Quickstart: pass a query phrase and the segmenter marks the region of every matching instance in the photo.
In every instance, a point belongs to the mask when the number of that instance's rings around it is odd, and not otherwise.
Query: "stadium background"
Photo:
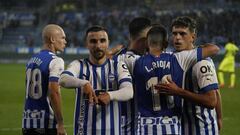
[[[48,23],[55,23],[61,25],[64,29],[66,33],[68,43],[64,53],[60,55],[67,63],[76,58],[86,57],[89,53],[84,46],[83,39],[84,32],[89,25],[98,24],[105,26],[109,31],[111,43],[111,47],[118,44],[122,44],[127,45],[128,39],[128,24],[131,19],[138,16],[145,16],[151,18],[155,23],[159,22],[163,24],[168,28],[173,18],[182,15],[188,15],[198,20],[198,39],[196,42],[197,45],[208,42],[212,42],[218,45],[221,49],[219,55],[214,57],[216,68],[223,57],[224,51],[224,46],[228,38],[232,37],[238,46],[240,43],[240,0],[148,0],[120,0],[116,1],[110,0],[17,0],[0,0],[0,69],[1,73],[0,78],[0,135],[16,135],[21,134],[21,119],[23,107],[25,90],[24,85],[25,74],[24,73],[24,64],[31,55],[41,49],[41,29]],[[240,60],[238,51],[236,58],[237,63],[236,67],[237,71],[237,84],[235,89],[229,89],[225,88],[221,89],[223,109],[223,129],[221,133],[224,135],[238,135],[240,132],[240,98],[240,81],[239,77],[240,71],[239,64]],[[68,134],[72,134],[72,129],[74,106],[74,91],[70,90],[62,89],[63,106],[65,123]]]

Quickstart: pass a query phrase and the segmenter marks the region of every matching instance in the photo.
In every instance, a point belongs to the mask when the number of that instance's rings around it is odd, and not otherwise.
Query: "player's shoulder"
[[[208,68],[213,66],[214,68],[214,64],[211,58],[206,58],[202,60],[197,62],[193,67],[193,68],[197,68],[206,67]]]

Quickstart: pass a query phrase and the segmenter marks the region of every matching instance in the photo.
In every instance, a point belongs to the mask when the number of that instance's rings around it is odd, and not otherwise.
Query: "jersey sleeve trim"
[[[67,71],[63,71],[62,74],[67,74],[71,76],[74,76],[71,72]]]
[[[202,59],[202,48],[197,48],[197,61],[201,61]]]
[[[218,85],[219,84],[216,83],[212,84],[202,88],[201,90],[200,88],[200,93],[205,93],[212,90],[217,90],[218,89]]]
[[[130,78],[124,78],[119,81],[119,85],[124,82],[128,82],[132,83],[132,79]]]
[[[59,78],[57,77],[49,77],[49,82],[58,82]]]

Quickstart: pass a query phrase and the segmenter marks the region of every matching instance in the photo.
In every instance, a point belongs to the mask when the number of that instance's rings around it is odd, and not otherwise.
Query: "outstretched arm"
[[[59,82],[62,87],[69,88],[78,88],[82,87],[82,88],[84,92],[88,97],[90,103],[98,103],[98,100],[92,87],[92,86],[89,81],[80,79],[67,74],[62,74],[60,78],[60,81]]]
[[[218,53],[220,49],[217,45],[209,43],[207,43],[205,44],[200,46],[202,49],[202,57],[204,58],[214,56]]]

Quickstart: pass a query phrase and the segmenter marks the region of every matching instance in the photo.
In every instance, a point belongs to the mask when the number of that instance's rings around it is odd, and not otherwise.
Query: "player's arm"
[[[110,100],[121,101],[126,101],[132,98],[133,96],[133,92],[132,79],[130,74],[127,68],[125,63],[119,62],[118,67],[118,75],[119,79],[118,81],[120,85],[119,84],[119,89],[114,91],[103,92],[98,96],[99,102],[105,105],[109,104]]]
[[[216,110],[217,116],[217,120],[219,131],[222,129],[222,106],[221,99],[221,95],[219,90],[216,91],[217,101]]]
[[[78,76],[79,74],[79,65],[80,65],[78,61],[74,61],[68,66],[67,70],[66,70],[61,74],[59,82],[62,87],[69,88],[82,88],[83,92],[88,96],[90,104],[91,103],[98,103],[98,100],[92,87],[91,83],[87,80],[80,79],[75,76]]]
[[[209,108],[213,108],[216,106],[217,102],[216,92],[215,92],[218,88],[218,86],[216,74],[215,69],[211,62],[210,62],[206,60],[202,60],[202,61],[195,64],[192,70],[197,82],[196,82],[199,87],[199,89],[198,93],[190,92],[194,90],[186,90],[177,86],[172,80],[167,80],[170,82],[167,84],[158,84],[156,87],[158,90],[166,92],[169,94],[178,95],[186,99],[194,102],[199,105],[202,105]]]
[[[218,55],[218,53],[220,49],[217,45],[209,43],[205,44],[204,44],[200,46],[202,49],[202,58],[207,58],[208,57],[215,56],[217,53]]]
[[[55,115],[57,123],[57,129],[58,135],[65,135],[66,131],[65,132],[63,118],[61,104],[61,98],[60,87],[58,81],[60,75],[64,68],[64,63],[62,59],[58,58],[52,60],[49,66],[50,75],[49,76],[49,83],[48,87],[49,93],[49,98]]]
[[[121,53],[121,51],[124,47],[125,46],[121,44],[117,44],[119,45],[116,45],[110,49],[107,50],[107,56],[108,58],[112,58],[113,55],[117,55],[120,51]]]
[[[190,90],[183,89],[177,86],[172,80],[168,80],[169,83],[165,84],[157,84],[155,87],[155,89],[160,91],[161,92],[172,95],[177,95],[182,97],[187,100],[191,101],[199,105],[205,106],[205,107],[213,109],[216,106],[217,102],[216,94],[215,90],[211,90],[207,92],[199,94],[188,91]]]

